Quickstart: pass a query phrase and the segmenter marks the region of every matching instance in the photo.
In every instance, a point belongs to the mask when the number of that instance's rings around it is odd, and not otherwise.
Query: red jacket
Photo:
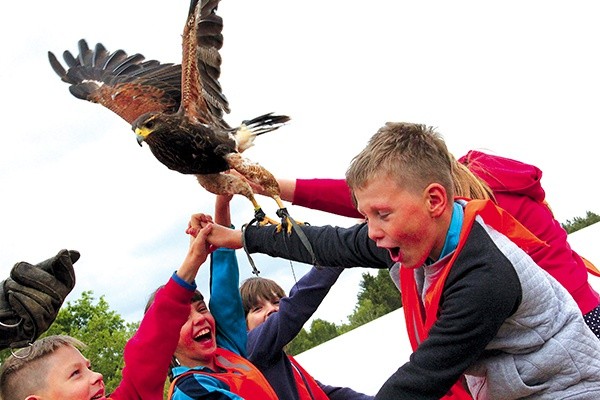
[[[470,151],[458,161],[467,165],[472,172],[487,182],[493,191],[498,205],[507,211],[539,238],[550,245],[530,255],[538,264],[562,284],[571,294],[584,315],[600,305],[600,297],[587,282],[588,273],[581,257],[571,249],[567,241],[567,233],[553,216],[545,201],[545,193],[540,182],[543,173],[537,167],[502,157],[490,155],[476,151]],[[355,209],[349,189],[343,179],[297,179],[293,204],[354,218],[362,218],[361,214]]]
[[[600,297],[588,283],[588,272],[583,260],[570,246],[567,241],[567,233],[553,215],[545,200],[545,193],[541,185],[542,171],[537,167],[517,161],[476,151],[469,151],[466,155],[460,158],[459,162],[463,163],[476,175],[487,183],[494,193],[498,205],[506,210],[540,239],[550,245],[530,254],[534,261],[554,277],[569,291],[576,301],[584,315],[600,305]]]
[[[132,338],[127,342],[124,352],[125,366],[122,373],[123,378],[121,383],[109,398],[113,400],[128,400],[132,399],[159,400],[163,399],[164,384],[166,380],[172,355],[174,354],[178,342],[180,329],[189,316],[190,302],[193,292],[185,289],[170,278],[167,284],[156,293],[155,301],[142,320],[139,328]]]

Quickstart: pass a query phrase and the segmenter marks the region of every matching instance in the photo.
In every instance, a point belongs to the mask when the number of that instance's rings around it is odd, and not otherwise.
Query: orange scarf
[[[506,236],[526,252],[531,248],[546,245],[528,230],[506,211],[498,207],[490,200],[470,200],[464,209],[464,218],[457,247],[449,261],[443,268],[437,281],[430,287],[425,295],[425,303],[423,307],[417,289],[413,269],[400,268],[400,277],[402,301],[408,333],[413,350],[417,349],[418,345],[427,338],[429,331],[437,319],[439,304],[445,282],[454,262],[464,245],[477,215],[481,215],[485,222]],[[442,399],[447,400],[460,400],[473,399],[461,382],[457,381]]]

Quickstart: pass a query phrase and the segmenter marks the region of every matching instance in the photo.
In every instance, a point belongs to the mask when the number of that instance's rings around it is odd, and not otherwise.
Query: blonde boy
[[[93,400],[105,398],[103,375],[90,369],[90,361],[83,356],[80,351],[86,346],[75,338],[63,335],[45,337],[34,342],[31,346],[21,349],[5,361],[0,368],[0,398],[4,400]]]

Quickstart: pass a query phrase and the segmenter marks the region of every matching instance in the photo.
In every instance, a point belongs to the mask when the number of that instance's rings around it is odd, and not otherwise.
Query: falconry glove
[[[16,338],[20,337],[19,331],[21,324],[21,318],[18,316],[10,305],[8,301],[7,295],[4,289],[4,282],[0,282],[0,349],[4,349],[10,346],[10,345]]]
[[[61,306],[75,284],[75,276],[73,265],[81,256],[78,251],[61,250],[56,256],[34,265],[24,262],[17,263],[11,271],[10,277],[3,282],[0,289],[0,330],[3,334],[0,340],[0,348],[13,347],[22,347],[36,340],[42,333],[46,331],[55,319]]]

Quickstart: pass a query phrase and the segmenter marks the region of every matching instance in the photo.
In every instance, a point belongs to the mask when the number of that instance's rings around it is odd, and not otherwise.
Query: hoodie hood
[[[485,181],[495,193],[509,193],[527,196],[539,202],[543,202],[545,198],[545,193],[541,185],[542,171],[535,166],[507,158],[488,154],[474,150],[470,150],[467,154],[459,158],[459,162],[465,165],[477,176]]]

